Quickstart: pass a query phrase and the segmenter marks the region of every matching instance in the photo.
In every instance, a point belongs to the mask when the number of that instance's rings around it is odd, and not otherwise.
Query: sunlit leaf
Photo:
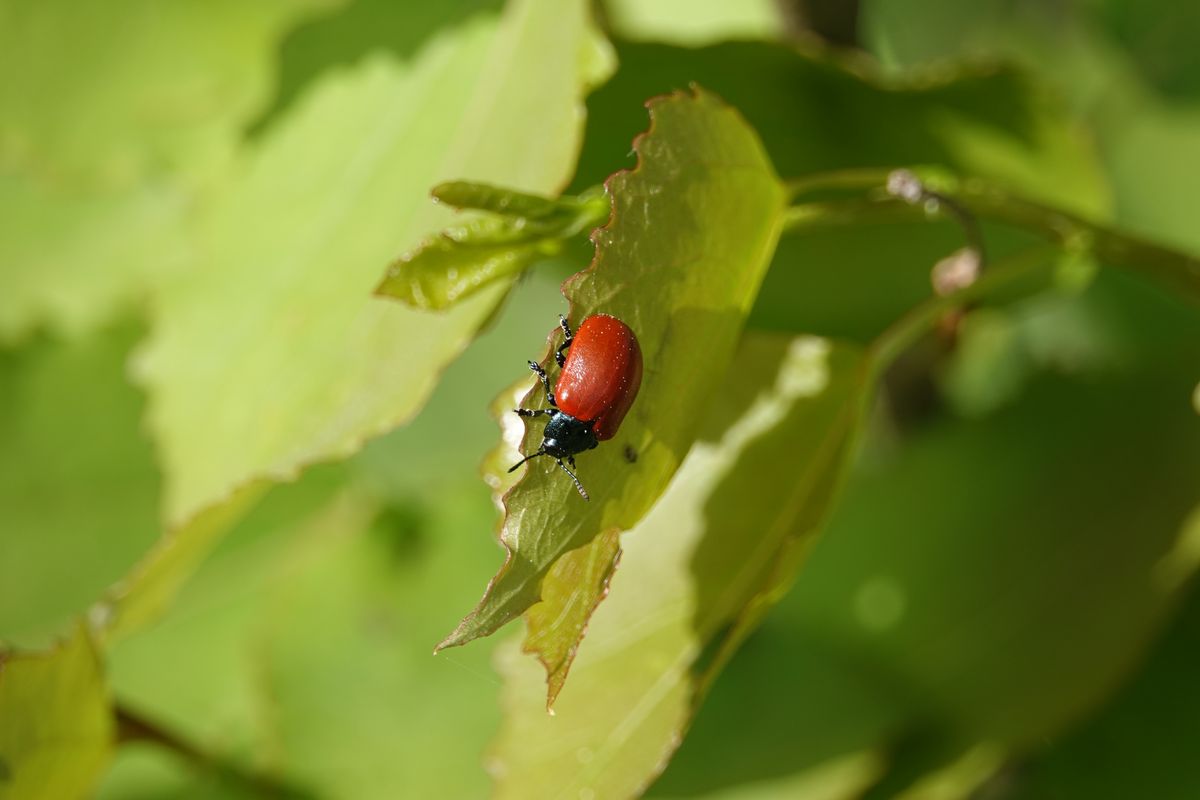
[[[204,262],[168,287],[154,307],[154,333],[142,357],[140,374],[152,397],[150,421],[166,469],[166,518],[176,525],[250,481],[291,479],[307,464],[347,456],[366,441],[409,418],[426,398],[438,372],[466,345],[508,287],[503,281],[442,316],[422,315],[370,296],[381,265],[447,221],[447,213],[427,202],[428,187],[448,178],[468,177],[544,192],[556,191],[572,168],[580,122],[579,99],[588,83],[602,75],[605,63],[582,2],[556,3],[531,0],[511,6],[499,26],[485,19],[441,36],[408,68],[382,57],[323,82],[291,114],[275,123],[243,168],[243,176],[203,223]]]
[[[600,535],[587,544],[560,557],[542,583],[542,599],[526,612],[528,631],[522,650],[537,656],[546,669],[547,681],[546,708],[550,710],[563,686],[593,612],[607,594],[610,580],[620,558],[619,531],[613,530]],[[501,427],[501,439],[484,460],[482,470],[484,479],[492,489],[493,500],[499,509],[504,509],[504,497],[520,478],[508,468],[521,458],[519,449],[525,434],[524,422],[511,410],[520,404],[526,393],[526,380],[521,380],[500,393],[492,403],[491,411]]]
[[[459,242],[445,236],[436,236],[422,244],[415,253],[403,257],[391,267],[388,277],[376,292],[402,301],[413,309],[442,310],[496,282],[513,278],[540,259],[557,254],[558,242],[538,239],[532,242]]]
[[[719,384],[719,366],[728,363],[744,317],[754,298],[778,234],[785,195],[756,137],[735,111],[711,95],[698,91],[651,102],[651,130],[636,143],[641,159],[637,171],[617,174],[607,185],[614,206],[611,223],[596,233],[597,255],[593,266],[565,286],[575,324],[593,312],[605,312],[624,320],[638,335],[647,368],[640,395],[617,438],[579,460],[579,472],[593,499],[586,504],[549,458],[530,462],[525,478],[505,498],[506,516],[501,537],[509,552],[478,607],[438,647],[456,646],[493,632],[539,601],[541,582],[560,555],[584,545],[603,532],[631,528],[658,498],[690,447],[706,405]],[[531,427],[525,441],[526,453],[535,449],[541,430]],[[533,390],[526,398],[531,407],[546,402]],[[630,464],[625,450],[635,453],[636,464]]]
[[[219,544],[184,587],[170,614],[157,624],[113,640],[110,667],[114,689],[125,703],[233,766],[262,769],[288,785],[321,786],[331,797],[393,796],[401,784],[414,796],[476,797],[485,793],[487,779],[479,760],[485,741],[498,724],[498,685],[490,669],[488,645],[434,659],[429,647],[492,572],[497,548],[489,538],[468,535],[488,527],[494,511],[474,474],[480,456],[496,439],[485,402],[524,365],[509,363],[513,344],[545,333],[541,314],[564,304],[555,279],[536,273],[512,291],[504,314],[448,369],[425,408],[412,423],[377,440],[346,463],[310,469],[294,484],[276,487]],[[226,797],[232,790],[215,770],[200,770],[176,757],[123,746],[99,796],[123,800],[133,795]],[[377,733],[363,737],[364,718]]]
[[[602,191],[594,190],[577,197],[570,196],[554,199],[460,181],[435,186],[433,196],[439,201],[458,208],[489,212],[448,228],[425,240],[390,265],[375,293],[397,299],[414,308],[441,310],[499,280],[513,277],[538,260],[559,254],[566,239],[588,232],[608,219],[609,203]]]
[[[783,34],[784,9],[770,0],[742,0],[733,4],[722,0],[610,0],[606,5],[615,34],[625,38],[672,42],[689,46],[726,39],[777,38]]]
[[[537,655],[547,672],[547,708],[551,708],[563,687],[590,618],[608,592],[609,585],[620,558],[619,533],[614,530],[603,533],[584,546],[566,553],[556,561],[542,583],[542,599],[525,613],[529,631],[522,650]]]
[[[95,329],[118,309],[145,295],[153,279],[181,266],[187,254],[181,228],[188,192],[167,183],[128,189],[78,189],[46,184],[28,175],[0,174],[0,343],[12,344],[24,338],[30,331],[42,326],[73,336]]]
[[[127,183],[129,178],[159,170],[164,163],[198,170],[234,143],[238,125],[258,108],[269,89],[274,43],[283,31],[318,8],[334,6],[336,0],[289,0],[265,4],[246,4],[230,0],[214,3],[189,1],[163,6],[143,0],[84,5],[66,0],[7,3],[0,33],[0,71],[20,79],[5,81],[0,90],[0,163],[5,169],[23,165],[35,174],[86,183]]]
[[[0,13],[0,68],[7,77],[0,89],[0,338],[14,341],[40,325],[74,334],[90,330],[145,294],[151,281],[176,267],[190,254],[180,223],[201,189],[216,182],[236,145],[240,129],[267,99],[275,44],[290,26],[333,0],[291,0],[266,4],[178,2],[167,5],[134,0],[100,4],[50,0],[7,3]]]
[[[846,800],[850,798],[860,798],[880,770],[880,759],[875,753],[863,752],[781,778],[758,780],[754,782],[727,787],[715,787],[702,794],[689,793],[679,795],[660,791],[656,784],[650,796],[662,800],[687,797],[697,800],[777,800],[781,798],[802,798],[806,800]]]
[[[572,198],[561,198],[557,199],[515,191],[491,185],[465,181],[448,181],[432,188],[431,195],[438,201],[459,209],[467,209],[490,212],[494,214],[527,219],[543,219],[553,216],[575,204]]]
[[[85,795],[109,759],[114,731],[109,695],[99,656],[87,630],[79,624],[65,641],[48,652],[18,653],[0,651],[0,759],[0,798],[7,800],[54,800]]]
[[[546,716],[536,701],[543,689],[539,667],[507,650],[502,667],[506,677],[506,723],[495,746],[498,797],[578,796],[581,791],[614,798],[635,796],[663,767],[680,740],[732,626],[736,626],[770,578],[802,553],[829,503],[828,489],[842,472],[863,396],[861,352],[817,339],[778,340],[750,336],[738,352],[734,368],[703,429],[703,433],[666,494],[640,524],[623,538],[624,553],[608,599],[597,609],[553,719]]]
[[[257,126],[269,125],[326,73],[355,63],[375,52],[387,51],[401,58],[410,57],[438,33],[461,23],[474,14],[497,11],[504,6],[503,0],[441,0],[436,3],[406,3],[401,6],[390,0],[353,0],[297,28],[283,42],[279,55],[279,80],[275,97]]]

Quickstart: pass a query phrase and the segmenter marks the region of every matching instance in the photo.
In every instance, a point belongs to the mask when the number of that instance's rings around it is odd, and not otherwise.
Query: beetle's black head
[[[596,447],[598,443],[590,423],[585,422],[560,411],[553,414],[546,426],[541,448],[546,454],[556,458],[564,458]]]

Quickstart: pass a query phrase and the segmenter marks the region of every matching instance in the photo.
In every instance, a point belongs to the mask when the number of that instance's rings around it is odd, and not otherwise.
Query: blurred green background
[[[531,47],[560,24],[550,4],[455,0],[430,5],[357,0],[279,0],[258,4],[0,0],[0,474],[0,642],[36,654],[86,621],[100,633],[79,674],[38,694],[15,695],[18,655],[0,664],[0,727],[0,797],[412,797],[559,796],[506,768],[498,733],[543,706],[512,707],[514,631],[430,657],[499,566],[495,508],[478,467],[499,436],[488,403],[521,375],[565,305],[557,286],[591,257],[584,242],[534,266],[515,285],[411,338],[382,344],[324,306],[362,305],[390,259],[441,224],[423,216],[434,160],[532,191],[582,190],[631,165],[630,140],[646,127],[645,99],[697,82],[744,112],[783,178],[842,167],[940,165],[986,178],[1194,254],[1200,251],[1195,198],[1200,172],[1200,5],[1182,0],[865,0],[861,2],[613,0],[592,5],[602,42],[591,55]],[[1190,590],[1200,555],[1200,316],[1195,305],[1129,272],[1067,264],[1059,287],[966,314],[953,345],[926,339],[891,370],[869,419],[848,483],[796,583],[720,675],[665,773],[638,775],[653,798],[1198,798],[1200,699],[1191,679],[1200,663],[1200,596]],[[928,294],[928,267],[961,243],[953,226],[908,224],[822,230],[781,243],[746,336],[811,334],[865,344]],[[270,360],[331,329],[362,359],[349,378],[327,379],[321,365],[348,360],[336,347],[277,379]],[[22,726],[30,726],[54,781],[13,782]],[[236,419],[247,466],[226,462],[199,418]],[[196,519],[232,499],[249,509],[226,535],[197,533]],[[476,143],[444,145],[438,116],[490,124]],[[376,130],[402,130],[382,168],[367,160]],[[87,715],[82,697],[123,709],[114,731]],[[988,228],[998,256],[1024,245],[1022,233]],[[275,337],[275,348],[242,356],[238,337]],[[336,229],[341,245],[312,254],[323,231]],[[500,60],[524,80],[486,80]],[[294,431],[315,431],[312,444],[288,449]],[[351,409],[327,426],[320,409]],[[435,353],[418,373],[412,353]],[[381,372],[380,397],[363,398]]]

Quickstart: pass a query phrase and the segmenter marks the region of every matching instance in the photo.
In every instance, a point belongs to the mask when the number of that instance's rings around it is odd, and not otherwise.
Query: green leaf
[[[696,444],[666,493],[640,524],[623,539],[624,553],[608,599],[596,612],[574,666],[571,683],[558,699],[555,719],[547,718],[534,699],[542,690],[537,667],[507,650],[501,667],[506,677],[506,722],[495,745],[497,797],[558,796],[635,797],[663,767],[684,733],[731,629],[761,601],[762,587],[803,552],[829,505],[829,489],[843,470],[864,394],[861,351],[809,337],[789,341],[759,335],[746,337]]]
[[[270,632],[263,644],[261,669],[271,687],[287,769],[323,796],[357,798],[430,797],[478,797],[486,795],[486,775],[479,760],[487,739],[498,723],[497,688],[490,666],[491,646],[441,659],[430,656],[428,642],[453,619],[453,605],[443,603],[448,596],[466,603],[486,575],[495,549],[490,541],[472,541],[462,533],[486,524],[494,509],[477,483],[445,490],[436,506],[396,507],[363,536],[311,543],[307,572],[281,588],[270,611]]]
[[[1193,586],[1178,616],[1152,654],[1148,662],[1110,704],[1082,726],[1032,758],[1022,770],[1018,784],[1023,796],[1033,799],[1147,795],[1166,800],[1185,800],[1200,792],[1200,770],[1189,747],[1200,712],[1200,698],[1194,690],[1195,663],[1200,653],[1200,595]],[[1200,552],[1200,510],[1192,512],[1187,530],[1162,566],[1182,567],[1181,576],[1194,574]],[[1114,750],[1123,754],[1119,760],[1109,757]]]
[[[0,270],[4,286],[0,294],[0,344],[17,343],[40,326],[74,337],[93,330],[146,292],[154,280],[181,265],[185,256],[181,224],[189,193],[167,181],[159,185],[124,189],[78,189],[46,184],[28,175],[0,173]]]
[[[495,214],[528,219],[542,219],[554,215],[566,206],[573,205],[570,198],[556,199],[514,191],[486,184],[464,181],[448,181],[433,188],[431,194],[438,201],[460,209],[470,209],[491,212]]]
[[[505,497],[506,516],[501,537],[509,555],[478,606],[438,647],[459,645],[491,633],[539,601],[542,581],[558,558],[607,531],[632,528],[658,498],[690,448],[706,404],[719,386],[720,366],[728,362],[745,316],[757,290],[779,231],[785,195],[755,135],[736,112],[710,94],[699,91],[662,98],[651,103],[651,130],[635,143],[641,158],[638,170],[613,176],[607,187],[613,203],[612,222],[594,235],[598,250],[593,266],[564,286],[576,324],[591,313],[604,312],[621,318],[637,332],[648,369],[640,394],[616,439],[581,460],[580,471],[593,499],[585,505],[551,460],[530,462],[524,479]],[[526,433],[525,451],[535,450],[539,431]],[[533,389],[526,398],[527,408],[544,402]],[[627,462],[626,449],[636,454],[636,465]]]
[[[234,525],[261,497],[266,487],[260,482],[241,487],[222,503],[205,509],[177,528],[166,531],[141,559],[105,593],[105,597],[92,609],[93,619],[98,623],[107,645],[154,622],[171,606],[177,593],[198,566]]]
[[[526,611],[527,633],[522,650],[538,657],[546,671],[547,679],[546,709],[552,713],[553,705],[564,684],[592,614],[607,594],[610,581],[620,558],[619,531],[613,529],[598,536],[586,545],[566,553],[556,561],[542,583],[542,599]],[[491,412],[498,422],[502,433],[501,440],[490,452],[482,464],[483,479],[492,489],[493,502],[502,510],[505,495],[520,479],[507,468],[521,458],[520,448],[525,432],[523,421],[511,411],[521,403],[526,393],[526,380],[522,379],[499,394],[492,403]]]
[[[718,788],[710,787],[703,794],[689,793],[678,797],[701,798],[705,800],[776,800],[780,798],[802,798],[806,800],[844,800],[848,798],[861,798],[882,768],[881,760],[876,753],[861,751],[813,768],[780,778],[772,777],[750,783]],[[656,783],[650,796],[656,798],[677,797],[672,794],[660,791]]]
[[[1200,85],[1194,48],[1175,49],[1176,42],[1195,40],[1199,18],[1192,6],[1169,3],[1124,8],[1122,3],[1108,2],[1075,5],[1061,15],[1038,3],[1013,4],[997,0],[967,4],[944,0],[879,0],[864,20],[864,43],[887,64],[907,68],[985,53],[1023,65],[1071,101],[1073,111],[1099,144],[1115,199],[1118,224],[1167,244],[1200,253],[1200,237],[1187,208],[1200,174],[1200,157],[1194,144],[1200,133],[1200,118],[1193,98],[1183,97],[1182,87]],[[932,24],[910,25],[915,14]],[[1147,26],[1156,32],[1151,40]]]
[[[702,441],[721,444],[696,446],[668,493],[623,544],[625,551],[609,600],[594,616],[586,644],[580,650],[571,687],[558,699],[556,722],[548,723],[529,710],[535,677],[509,657],[504,666],[509,679],[508,722],[498,741],[500,796],[547,793],[552,785],[617,797],[636,795],[663,767],[714,680],[742,641],[788,590],[834,503],[877,375],[948,309],[967,301],[965,296],[933,300],[901,321],[867,351],[812,338],[795,339],[790,346],[747,338],[721,396],[723,415],[711,420]],[[966,292],[989,290],[1026,275],[1034,266],[1049,273],[1053,266],[1041,257],[996,269]],[[814,613],[828,613],[828,603],[816,603]],[[870,739],[853,743],[858,748],[879,744]],[[761,389],[774,379],[774,395]]]
[[[122,705],[144,716],[222,762],[247,769],[264,766],[264,759],[252,757],[256,750],[265,750],[273,729],[263,714],[270,702],[256,667],[255,647],[261,644],[272,597],[301,571],[307,554],[319,543],[362,533],[378,510],[374,499],[344,487],[345,468],[324,468],[312,471],[295,484],[280,488],[248,514],[197,569],[175,599],[173,613],[155,625],[109,642],[111,681]],[[168,661],[176,666],[169,671],[161,667]]]
[[[1101,374],[1112,369],[1122,359],[1121,346],[1095,308],[1073,296],[1049,292],[1011,309],[980,309],[965,315],[957,332],[957,346],[937,368],[936,380],[947,401],[959,416],[982,417],[1015,399],[1027,383],[1039,372],[1055,370],[1074,375]]]
[[[448,657],[431,657],[428,641],[453,620],[447,597],[467,603],[491,568],[494,544],[460,534],[487,524],[494,510],[478,482],[459,479],[439,491],[437,504],[414,497],[385,506],[356,485],[324,487],[311,483],[322,470],[313,470],[294,486],[280,488],[202,567],[180,596],[176,612],[158,626],[121,642],[112,655],[113,683],[124,701],[147,712],[218,759],[243,768],[267,768],[278,780],[330,798],[477,797],[486,794],[487,778],[478,758],[498,721],[497,686],[489,666],[489,646]],[[167,777],[112,775],[105,796],[127,797]],[[214,776],[194,773],[172,779],[194,791]]]
[[[203,749],[222,764],[242,770],[269,770],[279,783],[327,786],[330,796],[476,797],[485,793],[487,780],[478,756],[498,723],[497,684],[489,666],[489,647],[433,659],[428,644],[453,621],[456,607],[470,602],[494,567],[494,542],[465,533],[487,527],[494,512],[483,487],[471,477],[482,453],[495,443],[495,425],[478,404],[513,377],[512,344],[544,333],[540,314],[561,300],[557,281],[539,271],[513,289],[504,313],[448,370],[415,422],[375,441],[348,462],[309,469],[297,483],[275,487],[220,543],[182,590],[170,616],[112,644],[110,674],[121,701]],[[226,797],[232,790],[219,772],[122,746],[115,769],[102,786],[102,797],[181,795]]]
[[[825,54],[777,44],[741,42],[694,48],[618,42],[621,70],[589,99],[589,122],[575,188],[588,187],[628,160],[627,140],[643,126],[638,106],[642,99],[696,82],[738,107],[758,132],[779,175],[791,179],[833,170],[908,165],[939,166],[957,175],[982,178],[1016,193],[1094,218],[1107,215],[1111,197],[1090,142],[1045,88],[1021,73],[1005,69],[948,69],[908,81],[886,81],[858,62],[851,68]],[[782,238],[748,324],[763,329],[826,335],[868,343],[910,308],[929,297],[929,267],[964,244],[962,231],[953,225],[910,224],[872,224],[812,231]],[[1028,241],[988,229],[993,258],[1002,257]]]
[[[640,98],[668,91],[693,81],[715,92],[740,109],[758,133],[780,176],[790,179],[842,169],[936,164],[962,176],[983,178],[1018,194],[1086,216],[1104,216],[1111,204],[1111,193],[1096,163],[1096,151],[1051,91],[1026,73],[1006,68],[961,66],[921,80],[890,80],[862,65],[851,68],[821,52],[766,42],[730,42],[695,49],[658,44],[617,42],[621,68],[612,79],[589,97],[588,129],[574,186],[581,189],[602,180],[615,164],[629,162],[625,140],[643,127],[637,108]]]
[[[158,535],[157,504],[159,483],[150,446],[140,434],[142,399],[123,377],[127,354],[142,331],[135,326],[124,326],[81,340],[66,342],[39,341],[0,356],[0,536],[0,639],[28,647],[44,648],[133,564]]]
[[[99,656],[86,629],[81,623],[74,628],[69,638],[47,653],[17,653],[0,651],[0,780],[0,799],[27,800],[84,797],[109,759],[114,731],[110,702]]]
[[[69,0],[9,3],[0,32],[0,71],[22,77],[0,86],[0,169],[24,168],[37,175],[89,185],[127,185],[137,177],[160,171],[163,165],[198,170],[209,167],[235,144],[238,124],[247,120],[267,97],[275,42],[287,28],[320,7],[332,5],[328,0],[298,0],[250,5],[229,0],[216,3],[186,1],[164,7],[138,0],[83,6]]]
[[[409,58],[438,33],[461,23],[479,12],[497,12],[504,6],[503,0],[442,0],[437,3],[407,3],[400,6],[391,0],[352,0],[331,13],[327,13],[297,28],[283,42],[279,55],[279,78],[275,96],[269,108],[255,124],[256,128],[272,124],[280,113],[287,109],[326,73],[354,64],[376,52],[385,51],[403,59]]]
[[[188,209],[224,175],[241,128],[266,99],[275,44],[286,29],[329,0],[296,0],[267,4],[177,2],[165,7],[137,0],[83,6],[68,0],[8,3],[0,15],[0,70],[17,78],[0,85],[0,273],[5,276],[0,298],[0,342],[18,340],[40,326],[75,335],[91,330],[146,293],[152,281],[178,267],[190,252],[181,224]]]
[[[984,418],[908,416],[898,373],[891,383],[892,415],[867,447],[843,498],[791,591],[719,680],[655,793],[689,796],[717,787],[784,775],[921,730],[950,746],[943,758],[981,743],[1004,746],[1020,764],[1089,716],[1140,662],[1141,655],[1194,578],[1197,565],[1195,476],[1200,469],[1200,427],[1184,401],[1200,349],[1195,310],[1116,271],[1101,273],[1073,314],[1088,317],[1118,343],[1121,358],[1081,374],[1036,374],[1012,402]],[[1106,746],[1097,735],[1074,760],[1089,765]],[[631,564],[628,549],[607,606],[616,602]],[[1045,304],[1040,296],[1013,309],[1016,320]],[[1012,776],[1019,797],[1024,769]],[[597,637],[602,607],[587,644]]]
[[[736,4],[717,0],[608,0],[606,7],[610,22],[617,35],[626,38],[672,42],[691,46],[719,40],[756,38],[773,39],[784,34],[784,10],[772,0],[742,0]]]
[[[566,553],[555,562],[542,582],[541,599],[526,612],[528,631],[522,650],[537,655],[547,673],[547,709],[551,709],[565,682],[591,616],[608,593],[610,582],[620,559],[619,532],[613,529],[598,536],[586,545]]]
[[[513,279],[538,260],[558,254],[558,243],[553,240],[538,240],[531,242],[460,242],[443,234],[426,240],[413,253],[404,255],[390,266],[387,275],[375,291],[377,295],[401,300],[408,307],[419,310],[445,310],[460,300],[500,281]],[[492,228],[499,237],[513,230],[512,225],[502,222]]]
[[[501,279],[514,277],[537,260],[559,254],[565,240],[600,225],[609,215],[609,203],[602,191],[592,191],[580,196],[552,199],[459,180],[434,187],[433,196],[439,201],[458,208],[492,212],[446,229],[426,240],[392,264],[375,291],[377,295],[398,299],[414,309],[441,310]]]
[[[531,0],[511,6],[499,26],[487,20],[463,27],[431,44],[409,69],[382,57],[324,82],[260,141],[236,184],[202,224],[205,262],[165,288],[154,307],[155,328],[140,363],[140,376],[151,395],[150,422],[166,471],[165,516],[175,526],[255,480],[288,480],[309,464],[347,456],[369,439],[410,418],[425,400],[440,370],[461,351],[503,297],[507,281],[489,288],[442,316],[419,314],[369,296],[381,264],[446,222],[447,214],[426,202],[428,187],[448,178],[470,177],[545,192],[559,188],[572,168],[580,121],[578,102],[586,86],[604,73],[603,50],[588,24],[585,3]]]
[[[1168,106],[1149,98],[1137,98],[1115,111],[1103,123],[1109,143],[1107,151],[1114,183],[1119,193],[1122,221],[1137,231],[1200,254],[1200,234],[1184,210],[1200,177],[1200,158],[1194,144],[1200,134],[1200,114],[1194,104]]]
[[[1197,499],[1186,478],[1197,470],[1195,429],[1170,407],[1160,383],[1136,381],[1103,384],[1067,383],[1059,379],[1030,388],[1023,403],[982,430],[978,423],[955,425],[912,447],[895,468],[865,477],[859,490],[849,493],[825,540],[825,550],[810,561],[790,609],[806,628],[840,638],[867,667],[889,664],[905,692],[917,692],[944,728],[978,740],[1001,741],[1020,749],[1040,746],[1105,698],[1150,642],[1181,584],[1162,580],[1161,564],[1179,535],[1181,521]],[[1154,424],[1119,431],[1111,423],[1134,408],[1142,420],[1158,415]],[[919,517],[912,519],[913,498],[928,498]],[[968,484],[960,475],[964,464],[979,465]],[[1163,459],[1130,459],[1129,453],[1167,454]],[[1140,501],[1148,491],[1158,500],[1152,512]],[[961,539],[964,526],[974,531],[971,541]],[[1056,420],[1053,436],[1047,432],[1046,419]]]

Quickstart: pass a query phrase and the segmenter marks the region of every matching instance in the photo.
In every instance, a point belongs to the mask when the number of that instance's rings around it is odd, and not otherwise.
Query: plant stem
[[[972,178],[930,191],[930,202],[913,204],[887,193],[888,180],[897,170],[866,169],[833,171],[811,175],[786,183],[791,196],[834,191],[863,191],[866,196],[851,199],[810,201],[791,206],[785,214],[784,231],[793,232],[814,228],[878,222],[961,221],[950,209],[956,206],[974,217],[1029,231],[1065,249],[1093,255],[1098,261],[1130,269],[1152,278],[1191,299],[1200,303],[1200,258],[1178,251],[1047,205],[1016,197]],[[952,205],[938,203],[939,196]]]
[[[877,379],[900,355],[929,331],[943,315],[957,308],[961,308],[1004,288],[1043,272],[1050,274],[1058,256],[1058,249],[1049,245],[1035,245],[994,263],[973,283],[958,291],[942,296],[935,295],[911,310],[882,332],[871,344],[870,370]]]
[[[829,190],[858,190],[885,189],[887,176],[895,170],[872,168],[837,170],[810,174],[785,181],[785,188],[792,199],[800,195]]]
[[[153,743],[172,751],[199,769],[213,772],[230,781],[252,790],[266,797],[285,798],[289,800],[309,800],[313,795],[263,773],[252,771],[221,758],[205,752],[176,733],[166,729],[118,703],[116,707],[117,735],[118,743],[143,742]]]
[[[1093,254],[1100,262],[1127,268],[1153,278],[1195,301],[1200,301],[1200,258],[1100,224],[1090,222],[1070,213],[1034,202],[1010,196],[984,187],[968,186],[957,196],[964,207],[980,218],[1000,222],[1036,233],[1065,248]]]

